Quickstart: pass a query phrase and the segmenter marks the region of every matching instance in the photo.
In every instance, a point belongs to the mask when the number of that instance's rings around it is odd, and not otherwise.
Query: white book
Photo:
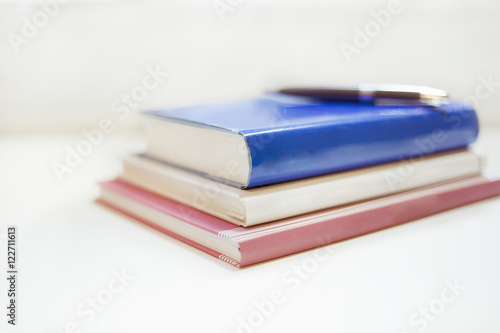
[[[193,207],[240,226],[250,226],[333,207],[389,195],[435,184],[479,174],[483,166],[483,159],[477,154],[468,150],[460,150],[430,156],[379,165],[259,187],[244,190],[209,179],[201,175],[175,167],[143,155],[127,157],[124,161],[124,172],[119,178],[124,181]]]

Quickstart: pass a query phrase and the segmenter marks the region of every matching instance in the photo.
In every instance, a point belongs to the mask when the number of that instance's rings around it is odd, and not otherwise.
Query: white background
[[[110,113],[113,101],[142,81],[148,66],[158,66],[169,73],[168,79],[139,105],[137,109],[255,97],[264,91],[290,85],[351,85],[363,82],[382,82],[427,85],[448,90],[450,95],[461,101],[474,93],[479,84],[478,77],[492,76],[500,83],[500,1],[401,0],[401,13],[391,16],[390,22],[348,63],[340,48],[342,42],[353,44],[356,28],[364,29],[367,23],[374,20],[370,11],[386,10],[389,0],[357,1],[323,0],[301,1],[268,1],[232,0],[237,4],[220,19],[211,1],[84,1],[74,0],[60,7],[58,13],[26,44],[20,45],[16,54],[7,37],[9,33],[22,34],[23,18],[31,19],[41,9],[37,3],[7,1],[0,4],[0,131],[14,132],[58,130],[63,131],[94,127],[100,118]],[[500,123],[500,93],[496,93],[480,103],[479,112],[483,124]],[[137,120],[131,117],[119,125],[127,128],[136,127]]]
[[[401,0],[403,10],[348,62],[340,48],[342,41],[352,44],[357,26],[362,29],[372,20],[371,11],[385,10],[388,1],[233,1],[233,9],[221,20],[211,1],[74,1],[60,7],[58,13],[16,52],[9,41],[9,33],[21,34],[24,22],[42,9],[37,2],[0,1],[0,234],[11,224],[19,226],[19,292],[18,327],[6,325],[6,281],[0,272],[0,332],[64,332],[67,324],[75,321],[77,332],[237,332],[239,318],[246,319],[256,311],[255,303],[268,299],[273,290],[283,291],[284,301],[258,326],[242,332],[420,332],[408,322],[410,315],[440,298],[446,282],[456,280],[467,288],[430,323],[424,332],[500,332],[500,294],[499,227],[500,199],[494,199],[326,247],[332,254],[318,264],[296,290],[283,279],[293,268],[314,259],[314,250],[240,270],[93,203],[98,194],[97,181],[112,179],[120,173],[122,156],[143,151],[146,145],[135,113],[145,109],[253,97],[271,89],[292,85],[353,85],[363,81],[420,84],[446,89],[459,101],[484,91],[480,77],[500,82],[500,3],[496,1]],[[478,104],[482,131],[477,147],[489,157],[491,169],[500,174],[500,91],[496,88]],[[111,117],[116,128],[60,183],[50,164],[63,159],[68,145],[73,147],[84,139],[82,131],[94,129],[104,117]],[[170,75],[122,120],[113,112],[112,103],[141,83],[149,68],[159,67]],[[77,312],[81,304],[103,292],[114,277],[113,272],[123,270],[135,278],[88,322]],[[0,239],[0,251],[5,252],[5,237]]]

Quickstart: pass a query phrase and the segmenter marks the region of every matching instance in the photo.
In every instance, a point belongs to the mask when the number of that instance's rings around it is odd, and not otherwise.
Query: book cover
[[[221,104],[195,106],[145,112],[146,123],[151,122],[175,123],[182,128],[150,127],[148,154],[167,162],[243,188],[265,185],[399,160],[417,157],[465,147],[476,140],[478,133],[478,123],[475,112],[470,106],[455,102],[438,107],[422,106],[379,106],[370,104],[321,102],[301,97],[278,96]],[[241,141],[233,140],[231,135],[240,137]],[[205,134],[218,132],[218,136]]]

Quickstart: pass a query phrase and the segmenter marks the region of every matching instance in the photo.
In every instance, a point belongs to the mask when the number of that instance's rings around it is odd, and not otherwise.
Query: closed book
[[[478,123],[474,110],[465,104],[453,102],[439,107],[421,106],[384,106],[359,103],[348,103],[322,102],[303,97],[274,95],[275,96],[230,103],[186,107],[146,112],[144,117],[149,144],[146,155],[241,188],[260,186],[399,160],[418,157],[449,150],[462,148],[475,141],[478,133]]]
[[[238,267],[243,267],[306,250],[397,225],[491,197],[500,195],[500,178],[481,175],[372,200],[291,218],[247,228],[240,227],[191,207],[123,182],[115,181],[102,183],[100,201],[111,207],[132,217],[139,221]]]
[[[232,223],[243,226],[249,226],[285,218],[327,208],[392,194],[459,178],[479,174],[482,168],[482,158],[471,151],[461,150],[423,157],[412,160],[406,160],[341,172],[248,189],[241,189],[218,182],[199,175],[144,156],[133,156],[125,158],[123,173],[119,178],[125,181],[219,217]]]

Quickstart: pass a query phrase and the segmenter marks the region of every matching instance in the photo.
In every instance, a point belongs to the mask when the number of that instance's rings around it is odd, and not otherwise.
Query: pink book
[[[311,213],[251,227],[240,227],[211,215],[119,180],[101,183],[102,192],[99,201],[148,225],[237,267],[243,267],[343,240],[401,224],[478,201],[500,195],[500,178],[481,175],[427,187],[389,196]]]

